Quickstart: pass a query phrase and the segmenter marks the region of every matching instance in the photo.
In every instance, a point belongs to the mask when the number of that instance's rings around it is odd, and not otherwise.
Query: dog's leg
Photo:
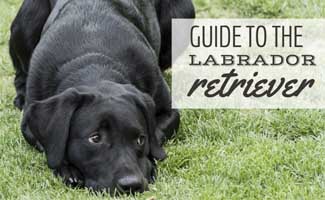
[[[14,106],[21,110],[22,110],[24,104],[25,94],[25,88],[27,76],[26,72],[23,71],[22,68],[21,64],[17,56],[12,47],[12,45],[10,45],[9,52],[12,59],[13,65],[15,69],[15,75],[14,84],[16,91],[16,96],[14,100]]]
[[[192,0],[160,0],[160,2],[157,6],[157,12],[158,14],[161,31],[161,51],[159,60],[159,64],[162,71],[172,66],[171,65],[172,56],[171,53],[171,40],[172,34],[171,30],[172,18],[195,18],[195,11],[194,6],[192,2]]]
[[[48,0],[25,0],[22,5],[18,13],[11,26],[11,35],[9,43],[9,51],[16,73],[14,82],[16,90],[16,97],[14,101],[14,105],[19,109],[22,110],[25,102],[26,83],[28,72],[29,64],[31,57],[33,51],[40,39],[41,33],[44,25],[50,13],[50,4]]]

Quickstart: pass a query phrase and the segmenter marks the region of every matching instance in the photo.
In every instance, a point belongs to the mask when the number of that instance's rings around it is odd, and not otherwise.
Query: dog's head
[[[96,88],[72,88],[65,91],[58,95],[45,100],[33,103],[26,109],[25,118],[26,124],[45,150],[49,167],[53,169],[59,168],[63,162],[68,162],[79,170],[84,178],[85,186],[97,190],[110,189],[111,192],[116,189],[121,192],[142,192],[147,189],[148,183],[154,181],[155,171],[155,160],[161,160],[165,158],[166,154],[158,142],[155,132],[155,106],[152,98],[141,92],[131,85],[124,85],[113,83],[109,83],[102,88],[103,90]]]

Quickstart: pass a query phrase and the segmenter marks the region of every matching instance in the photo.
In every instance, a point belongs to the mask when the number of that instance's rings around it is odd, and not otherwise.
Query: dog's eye
[[[99,134],[95,134],[90,137],[88,139],[89,142],[92,143],[96,144],[100,142],[101,140],[101,136]]]
[[[145,141],[145,136],[142,135],[138,137],[137,140],[137,145],[142,146],[144,145]]]

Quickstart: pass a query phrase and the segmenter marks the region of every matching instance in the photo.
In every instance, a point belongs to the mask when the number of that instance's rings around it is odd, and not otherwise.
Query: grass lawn
[[[183,110],[181,129],[175,139],[167,144],[166,148],[169,155],[168,159],[159,164],[159,175],[156,184],[150,186],[150,191],[135,197],[122,197],[126,199],[147,199],[153,197],[157,199],[182,199],[186,200],[213,199],[325,199],[325,110]],[[54,177],[46,164],[44,155],[38,153],[25,142],[20,132],[20,112],[11,105],[14,96],[13,79],[14,72],[8,54],[9,26],[23,0],[0,0],[0,154],[0,199],[76,199],[80,200],[89,199],[109,199],[109,195],[99,196],[92,195],[86,190],[77,190],[69,188],[63,185],[60,180]],[[198,17],[218,17],[222,18],[233,17],[291,18],[314,17],[325,17],[325,0],[195,0]]]

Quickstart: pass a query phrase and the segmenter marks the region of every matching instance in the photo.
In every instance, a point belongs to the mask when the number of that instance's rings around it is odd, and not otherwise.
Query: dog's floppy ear
[[[172,18],[195,18],[195,9],[192,0],[159,0],[156,6],[157,13],[159,20],[160,27],[161,33],[161,48],[159,65],[163,70],[171,66],[171,60],[172,54],[171,56],[172,30]],[[185,46],[184,49],[185,51]]]
[[[54,96],[42,101],[37,101],[28,106],[27,110],[25,111],[24,118],[25,123],[29,128],[34,136],[40,142],[44,149],[46,154],[49,167],[53,169],[57,168],[61,165],[65,155],[66,145],[68,138],[69,134],[70,122],[74,112],[82,101],[88,100],[92,98],[92,94],[80,93],[75,88],[71,88],[58,95]]]
[[[133,100],[135,100],[136,106],[141,109],[141,111],[143,114],[145,118],[147,126],[147,130],[149,137],[149,155],[151,159],[156,160],[163,160],[167,157],[166,153],[163,148],[159,141],[158,141],[156,125],[156,118],[155,113],[156,111],[155,104],[152,98],[148,95],[147,94],[140,91],[133,86],[131,85],[126,85],[126,89],[129,90]]]
[[[142,104],[142,109],[144,112],[145,118],[146,118],[149,135],[149,142],[150,150],[149,155],[154,159],[159,161],[164,160],[167,156],[162,146],[158,140],[157,135],[156,123],[155,118],[156,120],[155,111],[155,106],[154,102],[150,96],[146,94],[143,93],[142,96],[143,106]]]

